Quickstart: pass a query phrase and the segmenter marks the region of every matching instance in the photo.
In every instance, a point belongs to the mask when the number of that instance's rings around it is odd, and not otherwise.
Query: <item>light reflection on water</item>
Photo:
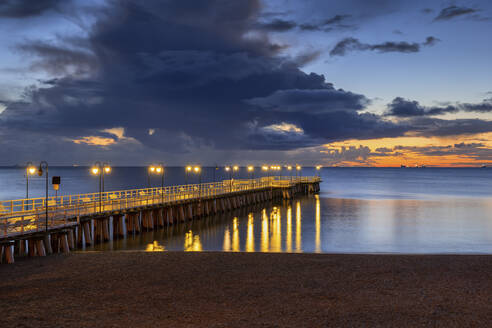
[[[492,200],[484,198],[478,199],[412,200],[370,200],[323,198],[316,195],[290,201],[280,201],[237,211],[145,233],[132,237],[96,246],[96,249],[136,249],[152,251],[182,250],[186,251],[269,252],[303,252],[316,253],[351,252],[359,253],[370,252],[401,253],[492,253]]]

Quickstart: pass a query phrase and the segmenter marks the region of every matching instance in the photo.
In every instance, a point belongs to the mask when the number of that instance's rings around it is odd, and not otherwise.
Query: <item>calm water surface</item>
[[[95,248],[109,250],[136,249],[152,251],[181,250],[189,251],[304,252],[336,252],[431,253],[492,253],[492,169],[445,169],[327,168],[320,171],[323,181],[320,195],[304,197],[290,201],[277,201],[227,214],[196,221],[100,245]],[[51,172],[62,177],[61,193],[96,192],[97,179],[88,175],[88,168],[52,168]],[[106,181],[106,190],[112,190],[147,186],[148,182],[145,168],[115,168]],[[0,199],[21,198],[25,196],[25,180],[22,169],[2,168],[0,172]],[[170,168],[166,175],[166,184],[184,184],[183,168]],[[30,193],[34,197],[43,195],[44,181],[38,177],[31,181]],[[201,181],[229,178],[213,168],[205,168]],[[314,175],[313,169],[303,169],[302,175]],[[199,176],[188,176],[188,182],[198,182]],[[153,178],[150,183],[156,187],[161,183],[158,178]]]

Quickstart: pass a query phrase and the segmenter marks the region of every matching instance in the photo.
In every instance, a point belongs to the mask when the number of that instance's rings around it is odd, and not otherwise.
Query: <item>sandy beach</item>
[[[381,326],[392,327],[439,326],[443,327],[488,326],[492,323],[492,261],[490,256],[470,255],[344,255],[239,253],[131,252],[94,252],[20,260],[14,265],[0,265],[0,327],[276,327]]]

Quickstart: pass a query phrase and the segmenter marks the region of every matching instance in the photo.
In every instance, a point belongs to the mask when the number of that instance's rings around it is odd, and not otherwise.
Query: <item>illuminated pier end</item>
[[[232,211],[236,209],[277,199],[291,199],[297,195],[311,194],[319,192],[320,177],[271,176],[254,179],[231,179],[218,182],[191,184],[163,187],[164,169],[163,164],[149,167],[149,173],[161,175],[161,187],[153,188],[104,192],[102,180],[102,176],[111,172],[110,166],[106,164],[91,167],[91,173],[100,177],[100,188],[98,193],[70,195],[54,197],[30,198],[0,202],[0,261],[13,263],[15,254],[23,256],[45,256],[52,253],[68,253],[72,250],[128,236],[185,222],[207,216]],[[225,248],[235,251],[239,251],[238,220],[235,219]],[[189,232],[187,250],[201,249],[201,241]],[[262,250],[268,245],[268,216],[262,227]],[[189,166],[185,168],[185,174],[192,173],[201,178],[201,166]],[[278,234],[281,229],[278,216],[270,218],[275,223],[272,232]],[[251,230],[247,240],[249,252],[254,250],[253,230]],[[300,249],[300,232],[296,231],[296,252]],[[264,166],[262,170],[280,171],[281,167],[276,165],[271,168]],[[300,220],[300,208],[297,202],[296,220]],[[272,245],[278,248],[280,240],[273,240]],[[228,169],[233,172],[240,170],[236,165]]]

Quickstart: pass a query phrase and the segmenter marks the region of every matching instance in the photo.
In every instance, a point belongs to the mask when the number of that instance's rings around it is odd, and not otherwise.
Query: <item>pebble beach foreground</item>
[[[153,253],[137,252],[103,252],[99,253],[78,253],[67,256],[55,256],[25,260],[12,265],[0,265],[0,327],[282,327],[377,326],[398,327],[433,326],[452,327],[477,326],[490,327],[492,323],[492,256],[468,255],[346,255],[235,253],[196,253],[174,252]]]

